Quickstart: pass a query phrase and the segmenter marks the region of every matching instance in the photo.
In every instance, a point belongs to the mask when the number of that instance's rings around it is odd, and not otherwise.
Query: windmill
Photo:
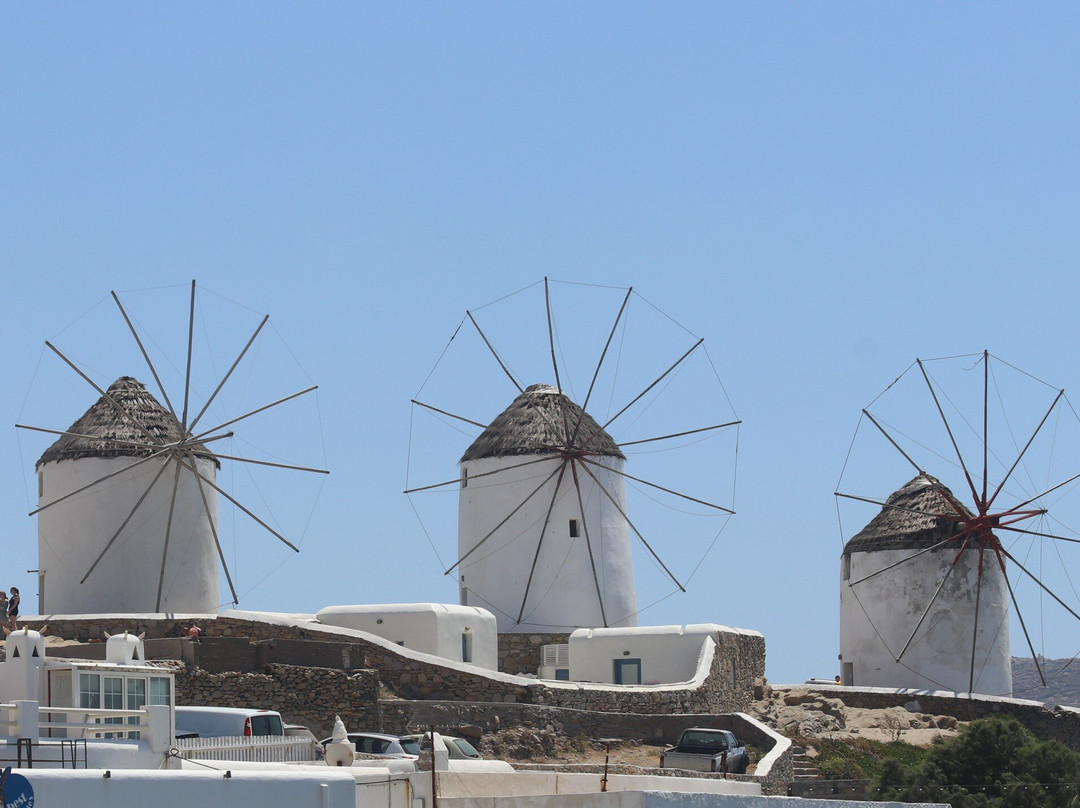
[[[215,612],[220,604],[218,568],[224,571],[232,604],[239,600],[219,526],[219,508],[228,508],[292,551],[299,550],[266,510],[275,497],[258,504],[246,504],[219,478],[223,463],[276,475],[295,472],[322,477],[325,469],[288,462],[266,453],[258,443],[248,443],[243,450],[230,449],[267,427],[266,422],[288,403],[308,396],[317,389],[314,385],[224,415],[222,407],[228,382],[244,377],[242,384],[260,391],[276,386],[273,380],[254,385],[248,372],[268,316],[263,316],[224,371],[196,367],[196,315],[207,311],[191,281],[183,363],[169,362],[168,354],[146,335],[156,329],[140,326],[116,293],[110,294],[125,328],[158,392],[156,397],[136,377],[123,374],[107,385],[99,380],[106,371],[94,370],[48,341],[45,347],[99,396],[84,414],[66,429],[16,424],[22,430],[58,436],[37,461],[38,503],[30,514],[38,517],[40,610],[44,613],[159,612]],[[125,362],[123,350],[112,345],[92,364]],[[148,307],[153,322],[167,321],[167,314],[159,307]],[[164,378],[180,378],[180,389],[170,395]],[[74,352],[89,353],[88,343],[75,343]],[[244,399],[232,397],[233,406]]]
[[[1080,423],[1065,394],[985,351],[975,355],[916,361],[864,410],[836,494],[845,544],[841,558],[841,657],[843,682],[860,686],[910,687],[1012,696],[1010,641],[1015,639],[1039,667],[1042,654],[1035,649],[1046,641],[1032,618],[1054,609],[1065,621],[1058,635],[1076,640],[1080,603],[1069,577],[1069,556],[1080,541],[1074,528],[1077,504],[1072,501],[1080,474],[1076,453]],[[852,536],[845,528],[846,519],[873,517]],[[904,483],[887,497],[876,492]]]
[[[425,484],[406,486],[409,498],[443,497],[440,524],[458,524],[457,556],[443,570],[456,578],[461,604],[486,608],[496,615],[500,632],[567,631],[577,627],[634,626],[642,608],[638,592],[643,569],[665,581],[666,596],[684,589],[731,515],[738,423],[702,342],[630,290],[544,281],[466,314],[433,372],[413,401],[413,421],[445,426],[455,440],[439,439],[437,450],[413,436],[408,479],[421,478]],[[432,484],[438,464],[413,465],[422,446],[429,457],[460,457],[457,477]],[[679,571],[660,552],[674,541],[683,552]],[[473,350],[466,359],[448,360],[449,349],[470,339]],[[637,314],[646,334],[633,334],[626,324]],[[456,493],[457,519],[452,521],[448,496]],[[702,376],[712,383],[709,394],[700,390]],[[435,398],[420,397],[430,385]]]

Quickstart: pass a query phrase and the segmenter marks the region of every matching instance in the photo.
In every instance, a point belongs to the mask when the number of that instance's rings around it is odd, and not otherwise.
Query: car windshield
[[[462,738],[458,738],[454,741],[460,751],[467,757],[480,757],[479,753],[473,745],[468,741]]]
[[[416,738],[406,738],[404,737],[400,739],[400,744],[405,753],[413,755],[420,755],[420,747]]]
[[[711,733],[705,732],[693,733],[687,732],[682,739],[682,745],[688,747],[694,747],[708,749],[714,749],[720,751],[728,749],[727,737],[721,733]]]

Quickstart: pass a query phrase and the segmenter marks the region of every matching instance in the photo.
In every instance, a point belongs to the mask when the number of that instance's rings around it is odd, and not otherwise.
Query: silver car
[[[347,734],[348,742],[353,743],[356,753],[379,757],[415,759],[419,757],[420,749],[419,744],[410,737],[401,737],[394,735],[378,733],[357,732]],[[319,743],[324,747],[332,742],[333,738],[326,738]]]

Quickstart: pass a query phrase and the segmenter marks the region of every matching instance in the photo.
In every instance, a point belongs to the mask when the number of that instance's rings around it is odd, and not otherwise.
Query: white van
[[[280,714],[271,710],[201,706],[175,706],[175,729],[177,737],[219,737],[284,736],[284,727]]]

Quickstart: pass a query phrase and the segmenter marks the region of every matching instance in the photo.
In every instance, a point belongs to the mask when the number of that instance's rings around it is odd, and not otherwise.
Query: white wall
[[[641,684],[669,684],[689,681],[695,676],[705,641],[710,637],[718,640],[720,633],[736,631],[727,627],[714,624],[691,624],[684,626],[651,626],[631,628],[579,629],[571,633],[569,640],[570,676],[571,681],[614,682],[614,661],[641,659]]]
[[[559,466],[560,459],[553,455],[550,460],[520,466],[535,457],[486,458],[463,463],[468,483],[459,492],[459,560],[469,554],[457,569],[464,604],[486,607],[496,615],[499,632],[567,631],[580,626],[636,625],[636,599],[629,528],[616,507],[588,476],[579,477],[589,531],[587,545],[577,492],[569,470],[563,477],[552,507],[558,473],[530,498],[533,491]],[[624,479],[614,471],[590,467],[625,512],[626,501]],[[623,460],[599,456],[595,461],[621,471]],[[570,537],[569,520],[578,520],[580,536]],[[538,557],[537,546],[543,531],[543,543]],[[592,545],[592,561],[587,546]]]
[[[349,772],[326,767],[325,772],[282,772],[234,771],[228,779],[220,771],[126,770],[110,770],[110,777],[106,779],[103,770],[62,771],[34,769],[22,769],[17,772],[29,781],[34,791],[34,804],[45,806],[80,806],[84,808],[119,808],[123,806],[153,806],[157,808],[190,808],[194,806],[227,806],[237,808],[356,808],[356,784]]]
[[[884,550],[850,553],[850,576],[844,581],[843,561],[841,572],[840,647],[841,663],[851,663],[853,676],[843,684],[861,687],[881,687],[968,691],[974,628],[978,625],[974,692],[1008,696],[1012,694],[1011,663],[1009,640],[1009,594],[994,555],[984,554],[978,621],[975,614],[975,595],[979,577],[978,551],[966,550],[957,562],[945,586],[899,664],[895,662],[932,599],[946,569],[957,556],[955,548],[926,553],[852,587],[848,584],[911,556],[914,550]]]
[[[496,618],[484,609],[453,604],[415,603],[329,606],[319,611],[316,617],[320,623],[366,632],[411,649],[434,655],[456,662],[462,662],[462,634],[471,636],[471,664],[490,670],[498,670],[498,642]]]
[[[158,610],[157,593],[174,480],[171,470],[162,475],[114,544],[84,583],[80,583],[139,500],[161,466],[157,460],[133,466],[134,458],[84,458],[47,463],[41,470],[42,493],[38,505],[46,504],[115,472],[122,473],[82,494],[48,507],[38,514],[39,569],[44,570],[41,610],[46,614],[79,614],[117,612],[184,612],[215,613],[219,604],[217,551],[198,487],[189,471],[181,474],[170,537],[162,603]],[[216,473],[212,460],[196,460],[200,473],[214,480]],[[216,522],[216,493],[208,485],[203,487]]]

